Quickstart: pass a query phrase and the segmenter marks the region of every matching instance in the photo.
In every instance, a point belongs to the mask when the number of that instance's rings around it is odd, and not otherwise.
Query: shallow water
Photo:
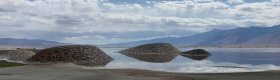
[[[141,60],[136,59],[132,57],[128,57],[124,55],[119,53],[114,53],[116,52],[124,49],[126,48],[101,48],[102,50],[115,59],[104,67],[105,68],[132,68],[141,69],[156,70],[160,71],[177,72],[198,73],[208,73],[235,72],[248,72],[255,71],[276,70],[280,70],[280,49],[278,48],[206,48],[205,50],[213,54],[209,57],[203,60],[195,60],[185,57],[179,55],[171,61],[169,62],[157,63],[159,62],[148,62]],[[192,50],[191,48],[180,48],[181,51],[185,51]]]
[[[205,50],[211,53],[211,56],[210,56],[203,60],[194,60],[190,58],[181,56],[179,55],[159,55],[155,54],[141,55],[135,55],[133,56],[121,54],[115,52],[126,49],[127,48],[101,48],[103,51],[113,58],[115,59],[109,63],[105,66],[103,67],[82,67],[85,69],[94,69],[98,68],[98,69],[102,68],[111,69],[127,68],[140,69],[154,70],[161,71],[175,72],[192,73],[213,73],[236,72],[250,72],[255,71],[276,70],[280,70],[280,49],[278,48],[205,48]],[[179,48],[179,50],[184,51],[188,51],[193,49],[190,48]],[[74,67],[79,66],[68,65]],[[8,60],[3,58],[2,58],[2,60]],[[156,57],[150,57],[152,56],[158,56]]]

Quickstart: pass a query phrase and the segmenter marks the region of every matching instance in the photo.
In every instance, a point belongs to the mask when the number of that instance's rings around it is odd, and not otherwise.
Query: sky
[[[275,25],[279,25],[280,21],[280,0],[0,0],[0,38],[16,38],[39,39],[55,41],[67,43],[84,44],[96,44],[98,45],[103,44],[124,42],[165,37],[178,37],[189,36],[198,33],[206,32],[215,29],[230,29],[240,27],[248,27],[252,26],[269,27]]]

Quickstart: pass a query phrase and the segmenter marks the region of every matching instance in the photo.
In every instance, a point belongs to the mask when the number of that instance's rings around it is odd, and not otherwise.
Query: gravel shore
[[[280,71],[271,71],[257,72],[235,73],[174,73],[168,72],[152,71],[148,70],[130,69],[97,69],[99,68],[93,69],[87,69],[86,67],[80,66],[76,66],[73,64],[69,64],[63,63],[65,64],[40,65],[29,65],[13,67],[1,68],[0,71],[0,80],[279,80],[280,78]]]

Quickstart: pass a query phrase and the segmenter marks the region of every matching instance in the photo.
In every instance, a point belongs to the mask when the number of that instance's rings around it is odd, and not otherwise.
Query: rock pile
[[[139,54],[135,53],[137,54],[133,53],[122,53],[123,55],[134,58],[139,60],[148,62],[161,63],[170,62],[171,61],[179,55],[180,54],[172,54],[158,53],[151,53]]]
[[[48,48],[44,49],[40,51],[36,54],[28,59],[27,60],[27,61],[32,62],[49,63],[67,63],[82,64],[95,65],[99,65],[106,64],[113,60],[110,56],[103,52],[102,50],[95,46],[83,45],[69,45],[65,46],[60,46]]]
[[[9,59],[7,60],[16,61],[24,61],[31,57],[32,56],[36,54],[37,53],[35,53],[32,51],[26,50],[22,50],[18,49],[16,50],[10,51],[1,55],[3,57]]]
[[[174,54],[178,54],[182,52],[175,47],[168,43],[150,43],[152,44],[148,44],[140,45],[135,47],[129,48],[118,52],[121,53],[159,53]]]
[[[210,55],[211,57],[211,53],[210,53],[203,49],[196,49],[192,50],[181,53],[181,56],[187,57],[192,59],[195,60],[203,60],[209,57]]]

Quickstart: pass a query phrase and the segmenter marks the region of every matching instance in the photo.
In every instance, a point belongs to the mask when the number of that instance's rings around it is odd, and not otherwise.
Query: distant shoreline
[[[176,46],[174,47],[181,48],[280,48],[280,44],[279,46]],[[49,48],[47,47],[33,47],[19,46],[0,46],[0,50],[9,50],[24,49],[40,49]],[[98,46],[96,47],[103,48],[129,48],[134,46]]]
[[[280,46],[175,46],[178,48],[280,48]]]
[[[174,47],[181,48],[280,48],[280,44],[279,46],[176,46]],[[100,48],[129,48],[132,46],[97,46]]]

